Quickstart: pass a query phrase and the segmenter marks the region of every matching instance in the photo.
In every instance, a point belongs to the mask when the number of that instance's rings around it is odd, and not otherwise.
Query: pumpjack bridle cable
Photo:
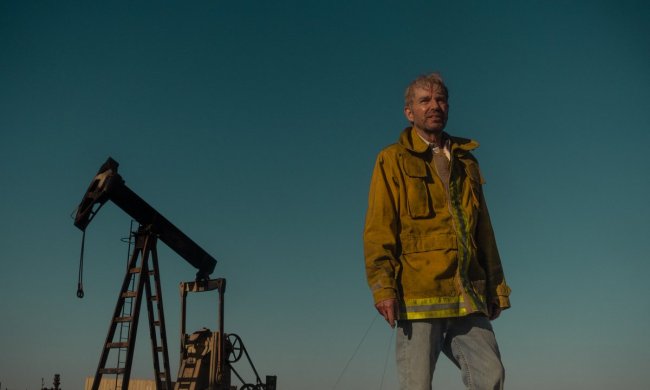
[[[79,298],[83,298],[84,296],[83,285],[83,260],[84,256],[85,238],[85,236],[86,232],[84,228],[82,235],[82,238],[80,256],[78,276],[78,282],[77,297]]]

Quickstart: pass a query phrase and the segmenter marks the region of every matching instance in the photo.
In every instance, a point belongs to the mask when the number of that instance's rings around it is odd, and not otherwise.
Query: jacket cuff
[[[511,307],[509,297],[511,290],[507,285],[503,284],[497,286],[495,290],[492,292],[491,301],[498,304],[503,310]]]
[[[374,293],[373,294],[374,302],[376,304],[382,301],[390,299],[397,299],[397,295],[395,289],[391,288],[383,288],[372,292]]]
[[[494,300],[498,305],[501,309],[507,309],[511,307],[509,297],[507,296],[496,296]]]

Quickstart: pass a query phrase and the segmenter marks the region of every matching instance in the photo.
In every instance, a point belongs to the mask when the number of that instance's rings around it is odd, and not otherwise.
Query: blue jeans
[[[503,390],[505,372],[501,361],[500,354],[490,321],[483,315],[471,315],[466,317],[416,320],[402,320],[398,322],[396,353],[398,375],[401,390],[431,390],[433,374],[438,357],[441,351],[462,371],[462,381],[469,390]]]

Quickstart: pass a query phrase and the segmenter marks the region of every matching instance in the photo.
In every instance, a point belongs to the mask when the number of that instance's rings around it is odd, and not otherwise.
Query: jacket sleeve
[[[399,197],[398,185],[387,166],[387,162],[382,153],[380,153],[375,164],[370,186],[364,233],[364,244],[365,266],[368,284],[372,292],[375,303],[388,299],[398,298],[396,277],[399,266],[397,259],[397,251],[398,233],[397,228],[399,211],[398,207]]]
[[[482,186],[479,192],[479,215],[477,225],[476,237],[478,253],[478,260],[484,269],[487,275],[487,297],[488,301],[497,303],[502,309],[506,309],[510,307],[509,295],[511,290],[506,283],[493,229],[491,223],[488,210],[484,196]]]

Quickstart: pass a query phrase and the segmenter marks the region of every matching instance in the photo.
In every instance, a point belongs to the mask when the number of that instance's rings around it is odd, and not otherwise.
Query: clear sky
[[[130,218],[112,203],[105,206],[87,229],[84,300],[75,298],[80,236],[70,217],[99,166],[110,156],[117,160],[127,185],[220,261],[213,276],[227,278],[226,331],[240,334],[261,374],[277,374],[279,390],[395,389],[392,331],[377,318],[365,280],[361,237],[370,175],[377,151],[396,140],[406,121],[401,112],[405,85],[422,72],[441,71],[451,91],[449,133],[481,142],[476,154],[487,182],[485,189],[514,305],[494,323],[511,389],[646,389],[650,364],[650,286],[650,206],[650,8],[645,1],[285,1],[0,1],[0,287],[0,381],[3,390],[38,389],[59,372],[64,390],[82,390],[85,377],[94,374],[122,278],[127,246],[119,240],[128,234]],[[196,270],[162,244],[159,249],[173,378],[178,366],[179,282],[192,280]],[[190,300],[190,329],[215,328],[216,295]],[[141,326],[133,378],[152,377],[147,329]],[[441,389],[462,389],[459,372],[442,357],[434,382]]]

